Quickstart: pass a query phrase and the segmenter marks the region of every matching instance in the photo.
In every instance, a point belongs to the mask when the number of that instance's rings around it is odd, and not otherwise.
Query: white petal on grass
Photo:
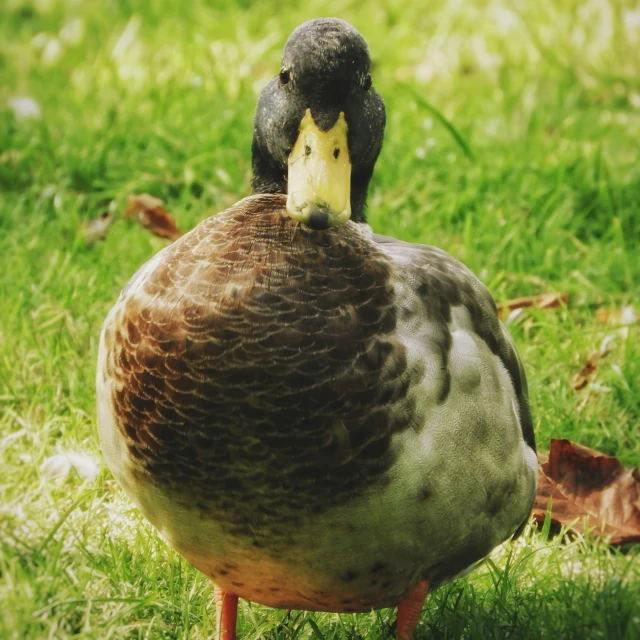
[[[600,344],[599,353],[601,355],[606,355],[609,349],[610,344],[618,335],[614,333],[615,334],[610,334],[604,337]]]
[[[46,66],[52,66],[59,60],[62,55],[63,51],[60,41],[56,38],[52,37],[47,42],[42,52],[41,61]]]
[[[67,454],[71,463],[79,475],[85,480],[92,481],[96,479],[100,469],[98,459],[94,456],[90,454],[82,452],[71,452]]]
[[[514,324],[526,311],[522,308],[517,308],[510,312],[507,317],[504,324],[508,327]]]
[[[84,40],[85,32],[85,21],[81,18],[68,21],[59,32],[60,39],[64,42],[70,45],[78,45]]]
[[[619,325],[628,325],[636,323],[638,320],[638,316],[633,306],[625,306],[622,310],[620,317]]]
[[[232,180],[230,176],[224,169],[220,168],[216,168],[215,171],[216,176],[217,176],[224,185],[229,186],[232,182]]]
[[[30,119],[28,118],[41,119],[41,109],[38,103],[33,98],[26,96],[20,96],[10,99],[8,102],[9,106],[12,110],[17,120]]]
[[[58,480],[62,481],[67,478],[71,470],[71,462],[66,454],[57,454],[48,458],[41,464],[40,469],[41,472],[44,477],[50,480]]]
[[[133,16],[128,22],[112,50],[111,56],[115,60],[119,60],[123,58],[137,39],[137,36],[142,23],[141,19],[137,16]]]
[[[513,31],[520,26],[520,20],[517,14],[503,7],[495,7],[493,10],[493,17],[498,33],[505,34]]]
[[[636,29],[640,29],[640,9],[635,10],[625,11],[623,14],[623,22],[625,27],[628,31],[632,31]]]
[[[49,457],[41,464],[40,469],[43,476],[48,479],[62,481],[66,480],[73,468],[83,480],[94,481],[99,472],[99,464],[96,457],[87,453],[81,452],[63,452]]]

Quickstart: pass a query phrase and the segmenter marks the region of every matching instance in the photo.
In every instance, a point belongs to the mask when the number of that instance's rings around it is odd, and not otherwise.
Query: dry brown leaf
[[[600,346],[599,351],[591,353],[578,373],[573,376],[572,381],[573,388],[577,391],[584,389],[595,375],[598,369],[598,364],[600,360],[606,357],[610,353],[609,346],[610,343],[615,337],[614,333],[604,338]]]
[[[533,296],[527,296],[510,300],[505,302],[498,306],[498,315],[501,319],[506,315],[504,311],[513,311],[517,309],[528,307],[543,309],[557,308],[566,305],[569,299],[569,294],[552,292]]]
[[[638,316],[633,306],[628,305],[623,307],[617,308],[601,307],[596,310],[595,315],[596,321],[603,325],[620,326],[626,326],[638,322]]]
[[[587,385],[592,376],[596,374],[600,353],[592,353],[587,359],[579,372],[573,376],[572,382],[573,388],[577,391],[584,389]]]
[[[605,351],[595,352],[588,357],[581,369],[577,374],[573,376],[572,381],[573,388],[577,391],[583,390],[597,372],[599,360],[607,356],[610,351],[606,350]]]
[[[104,240],[110,227],[114,220],[112,215],[107,210],[98,217],[89,221],[85,226],[83,230],[84,237],[87,245],[92,246],[96,241]]]
[[[172,215],[166,211],[161,200],[148,194],[141,194],[128,197],[128,206],[124,214],[125,218],[135,215],[144,228],[148,229],[157,236],[169,239],[173,241],[182,236],[182,232],[178,228],[175,220]]]
[[[541,525],[545,520],[549,498],[552,497],[551,522],[557,526],[570,526],[578,532],[584,532],[587,527],[593,535],[610,538],[610,544],[617,545],[640,541],[640,472],[636,469],[624,469],[618,459],[563,439],[551,439],[550,452],[546,461],[540,456],[537,494],[533,512],[534,520]]]

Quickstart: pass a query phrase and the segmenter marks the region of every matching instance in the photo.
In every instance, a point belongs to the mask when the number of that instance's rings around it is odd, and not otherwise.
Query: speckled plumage
[[[491,295],[467,269],[442,251],[373,235],[366,225],[352,223],[324,233],[307,229],[285,217],[283,196],[254,196],[202,224],[156,256],[132,279],[104,325],[98,380],[101,435],[106,457],[115,474],[149,518],[185,556],[216,581],[245,597],[270,605],[359,611],[396,604],[420,576],[439,583],[462,571],[511,534],[529,514],[535,483],[535,455],[526,443],[531,437],[525,385],[516,352],[497,318]],[[280,591],[284,576],[296,570],[301,579],[295,594]],[[303,557],[306,568],[293,568]],[[246,587],[247,572],[255,583]]]

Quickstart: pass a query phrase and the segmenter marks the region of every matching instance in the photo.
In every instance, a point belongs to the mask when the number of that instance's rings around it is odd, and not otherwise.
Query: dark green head
[[[382,143],[386,118],[384,102],[372,86],[370,54],[364,38],[349,24],[339,19],[329,18],[309,21],[296,28],[284,46],[281,71],[263,90],[259,98],[254,119],[253,158],[253,188],[256,193],[289,193],[287,209],[291,216],[313,227],[337,226],[350,218],[359,222],[363,222],[367,189]],[[349,208],[341,208],[346,198]]]

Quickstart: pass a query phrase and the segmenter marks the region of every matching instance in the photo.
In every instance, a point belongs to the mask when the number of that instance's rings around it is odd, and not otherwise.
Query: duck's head
[[[256,193],[287,193],[287,212],[290,217],[316,229],[338,226],[350,219],[363,223],[367,189],[382,142],[385,124],[385,109],[383,100],[373,88],[370,74],[371,62],[367,44],[358,31],[344,21],[332,18],[311,20],[295,29],[285,44],[280,73],[263,90],[259,98],[254,121],[253,156],[253,188]]]

